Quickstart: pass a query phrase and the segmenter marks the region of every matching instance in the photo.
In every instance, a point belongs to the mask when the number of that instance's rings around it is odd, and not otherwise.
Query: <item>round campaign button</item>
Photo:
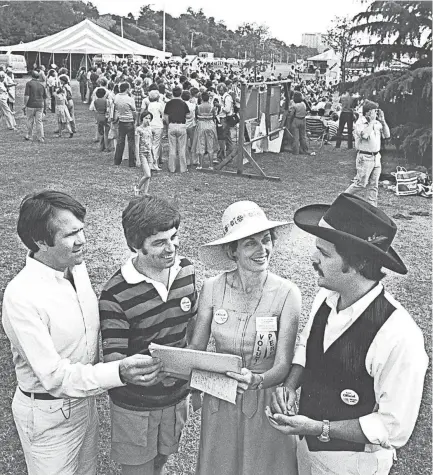
[[[224,309],[220,309],[216,311],[214,315],[214,319],[217,324],[224,324],[228,319],[228,314],[226,310]]]
[[[342,391],[340,396],[343,402],[348,405],[356,405],[359,401],[359,396],[354,390],[348,389],[346,389]]]
[[[180,308],[185,312],[189,311],[191,308],[191,300],[187,297],[183,297],[181,300],[180,304]]]

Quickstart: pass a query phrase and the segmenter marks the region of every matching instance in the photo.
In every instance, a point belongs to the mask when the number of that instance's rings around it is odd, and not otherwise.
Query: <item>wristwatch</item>
[[[324,442],[325,443],[330,441],[330,421],[328,420],[323,420],[322,423],[322,433],[317,437],[320,442]]]
[[[259,390],[263,389],[264,378],[263,374],[257,374],[254,376],[258,376],[260,380],[258,384],[255,385],[253,389]]]

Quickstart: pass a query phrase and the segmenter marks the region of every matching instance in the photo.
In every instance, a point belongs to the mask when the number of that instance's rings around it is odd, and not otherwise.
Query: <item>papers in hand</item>
[[[236,404],[237,384],[238,384],[236,380],[220,373],[208,372],[210,371],[193,370],[191,377],[190,386],[201,391],[234,404]]]
[[[236,355],[217,353],[172,347],[164,346],[151,343],[149,346],[149,350],[152,357],[157,357],[163,362],[163,372],[172,373],[180,377],[184,376],[188,380],[191,374],[194,369],[216,373],[221,373],[225,374],[228,371],[240,373],[242,366],[242,358]]]

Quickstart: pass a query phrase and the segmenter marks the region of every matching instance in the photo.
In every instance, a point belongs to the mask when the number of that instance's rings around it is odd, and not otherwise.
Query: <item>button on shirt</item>
[[[114,101],[114,105],[116,110],[118,114],[119,120],[121,122],[134,122],[134,117],[132,113],[136,111],[135,100],[126,93],[120,93],[115,96]]]
[[[2,322],[4,329],[10,341],[18,384],[21,389],[28,392],[43,393],[47,392],[56,397],[83,397],[97,395],[111,388],[123,385],[119,375],[119,361],[107,363],[97,363],[99,359],[99,336],[100,330],[97,298],[92,289],[85,264],[75,266],[71,272],[76,290],[65,277],[64,273],[55,270],[34,259],[28,255],[25,266],[8,285],[4,294]]]
[[[366,444],[366,452],[373,452],[381,447],[390,448],[399,448],[407,442],[411,434],[418,415],[423,388],[424,379],[428,363],[428,358],[424,348],[423,334],[408,313],[391,295],[385,292],[385,297],[396,309],[377,333],[366,355],[365,366],[369,375],[374,378],[374,389],[376,400],[376,407],[374,413],[358,418],[365,437],[374,445]],[[322,288],[314,300],[309,320],[299,336],[293,363],[306,367],[306,346],[315,314],[325,300],[331,309],[324,334],[323,350],[326,351],[360,316],[370,304],[383,291],[383,285],[380,283],[351,306],[341,311],[337,310],[339,294]]]

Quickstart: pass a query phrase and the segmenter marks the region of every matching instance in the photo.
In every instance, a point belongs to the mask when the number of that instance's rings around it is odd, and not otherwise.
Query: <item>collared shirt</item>
[[[90,282],[85,263],[76,266],[71,270],[76,290],[64,276],[63,272],[57,271],[34,259],[29,255],[26,260],[26,265],[8,285],[4,293],[2,322],[5,332],[10,340],[18,385],[24,391],[39,393],[48,392],[55,397],[83,397],[97,395],[109,389],[122,385],[119,374],[119,362],[99,363],[99,337],[100,331],[98,303]]]
[[[122,122],[134,122],[134,117],[132,113],[136,111],[135,100],[126,93],[120,93],[115,96],[114,101],[114,106],[118,113],[119,121]]]
[[[26,83],[25,89],[24,96],[28,96],[28,101],[26,105],[29,108],[44,108],[44,102],[46,98],[46,90],[45,88],[38,79],[32,79]]]
[[[381,136],[387,139],[387,134],[382,124],[376,119],[373,123],[373,128],[370,134],[367,135],[365,131],[370,125],[370,124],[364,116],[360,116],[358,120],[355,125],[354,133],[355,141],[355,149],[375,153],[380,151],[381,145]],[[388,137],[389,135],[389,130],[387,126],[386,127],[388,130]]]
[[[141,282],[146,282],[152,284],[161,298],[163,302],[167,302],[168,294],[173,283],[177,275],[181,269],[180,263],[182,258],[177,255],[174,265],[170,268],[169,273],[168,288],[161,282],[152,279],[139,272],[134,266],[133,261],[136,257],[135,254],[129,258],[121,268],[121,273],[123,277],[128,284],[137,284]]]
[[[378,445],[387,448],[399,448],[407,442],[411,434],[417,418],[421,401],[424,379],[428,363],[428,358],[424,348],[423,336],[419,328],[408,313],[389,293],[385,291],[385,297],[396,309],[377,333],[366,355],[365,366],[368,373],[374,380],[374,389],[376,400],[376,407],[374,412],[358,419],[363,432],[372,445],[367,444],[366,452],[378,450]],[[320,290],[313,303],[309,320],[299,337],[292,364],[306,365],[306,347],[315,314],[325,300],[331,309],[325,330],[323,346],[324,352],[357,320],[370,304],[383,291],[383,285],[380,283],[351,306],[341,311],[336,310],[340,294],[324,289]]]

